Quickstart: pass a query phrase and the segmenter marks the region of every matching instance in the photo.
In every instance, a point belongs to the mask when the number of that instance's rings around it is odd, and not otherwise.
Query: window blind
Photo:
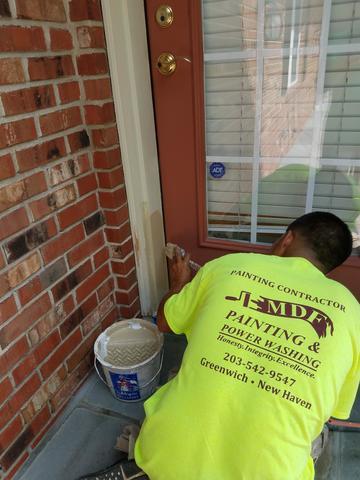
[[[206,134],[208,224],[210,236],[246,241],[271,242],[294,219],[307,211],[316,210],[330,211],[341,217],[356,232],[355,221],[359,213],[360,121],[360,2],[334,0],[331,4],[322,0],[245,1],[231,0],[203,0],[203,10]],[[214,178],[210,167],[216,163],[223,164],[223,176]]]

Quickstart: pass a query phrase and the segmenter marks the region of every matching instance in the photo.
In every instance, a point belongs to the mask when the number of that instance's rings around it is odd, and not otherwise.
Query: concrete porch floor
[[[62,415],[47,434],[37,449],[13,480],[74,480],[83,475],[103,469],[120,459],[121,454],[113,448],[117,437],[124,426],[130,423],[141,422],[144,416],[143,406],[141,402],[133,403],[126,403],[116,400],[105,385],[98,378],[93,372],[71,401]],[[316,480],[354,480],[360,478],[360,432],[331,431],[328,445],[317,465]],[[166,381],[169,370],[179,365],[186,344],[185,337],[166,334],[165,341],[164,362],[160,382]],[[352,416],[354,421],[359,421],[360,413],[360,401],[359,397]]]

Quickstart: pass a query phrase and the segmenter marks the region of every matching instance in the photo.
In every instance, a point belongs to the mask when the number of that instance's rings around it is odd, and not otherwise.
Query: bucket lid
[[[156,326],[145,320],[135,318],[135,319],[120,321],[107,328],[97,339],[94,346],[94,352],[101,362],[116,367],[133,367],[145,362],[157,354],[162,347],[163,343],[163,336]]]

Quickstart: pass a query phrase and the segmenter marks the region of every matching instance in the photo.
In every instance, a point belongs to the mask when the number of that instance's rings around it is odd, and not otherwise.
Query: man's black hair
[[[343,263],[350,255],[352,251],[352,235],[349,228],[342,220],[332,213],[324,212],[313,212],[303,215],[297,219],[288,226],[287,230],[298,232],[315,254],[318,260],[324,267],[327,273]]]

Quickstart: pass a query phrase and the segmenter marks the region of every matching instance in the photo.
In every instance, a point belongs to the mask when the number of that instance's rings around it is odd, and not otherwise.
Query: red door
[[[200,263],[229,252],[242,251],[266,252],[272,242],[282,233],[293,218],[312,210],[332,211],[342,217],[356,233],[357,203],[359,178],[357,150],[347,148],[349,158],[339,159],[340,147],[334,148],[334,140],[344,134],[336,130],[341,117],[335,115],[341,104],[343,110],[347,100],[331,104],[329,92],[339,94],[338,82],[348,82],[349,73],[343,61],[345,57],[351,62],[354,52],[346,46],[331,50],[329,33],[333,14],[327,11],[329,2],[313,10],[295,6],[291,8],[267,6],[264,1],[171,0],[168,4],[174,16],[167,26],[160,25],[168,21],[167,12],[158,12],[161,1],[145,0],[165,224],[166,240],[182,245]],[[360,296],[359,259],[354,256],[332,275]],[[159,58],[164,52],[175,56],[176,69],[168,75],[160,71],[165,62]],[[341,144],[341,151],[346,151],[347,145]]]

